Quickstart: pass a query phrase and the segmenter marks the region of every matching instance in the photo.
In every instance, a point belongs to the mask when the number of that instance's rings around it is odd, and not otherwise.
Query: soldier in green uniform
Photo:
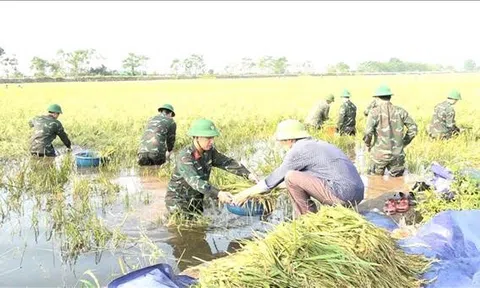
[[[157,109],[159,114],[151,118],[148,123],[141,140],[138,152],[138,164],[141,166],[160,165],[164,164],[172,151],[175,143],[176,135],[176,124],[173,118],[175,114],[173,106],[169,104],[165,104]]]
[[[455,111],[453,106],[457,103],[458,100],[461,100],[461,94],[456,90],[452,90],[445,101],[435,106],[434,111],[433,117],[430,125],[428,133],[431,138],[438,139],[449,139],[453,136],[458,134],[461,130],[456,126],[455,115]]]
[[[199,119],[194,122],[188,132],[189,136],[193,137],[193,143],[181,150],[176,157],[174,172],[168,185],[165,201],[168,210],[171,214],[177,209],[189,213],[203,213],[203,202],[204,198],[209,197],[222,203],[226,203],[232,201],[233,197],[230,193],[221,191],[209,183],[209,179],[212,167],[216,167],[237,175],[247,178],[252,181],[257,182],[258,178],[235,160],[228,157],[219,152],[214,146],[214,137],[220,135],[213,122],[207,119]]]
[[[330,94],[325,97],[326,98],[321,100],[314,106],[305,120],[305,124],[306,124],[316,129],[320,129],[322,127],[323,123],[329,119],[329,115],[330,105],[334,100],[334,94]]]
[[[339,111],[339,117],[337,123],[336,132],[342,135],[356,135],[356,114],[357,108],[350,100],[351,94],[348,90],[344,90],[340,97],[344,99]]]
[[[393,105],[390,101],[392,94],[390,88],[386,86],[380,86],[376,91],[373,97],[377,97],[376,106],[369,113],[365,130],[364,141],[369,151],[371,151],[371,157],[372,163],[369,169],[369,174],[382,175],[387,168],[390,175],[394,177],[402,176],[405,169],[405,155],[404,148],[413,140],[417,133],[417,125],[409,115],[407,111],[400,107]],[[404,125],[407,129],[405,136],[404,134]]]
[[[31,138],[30,153],[33,155],[41,157],[55,157],[56,153],[52,143],[58,134],[58,136],[69,151],[71,148],[71,142],[61,123],[58,118],[62,112],[61,107],[57,104],[53,104],[48,107],[48,115],[37,116],[30,120],[28,123],[34,132]]]

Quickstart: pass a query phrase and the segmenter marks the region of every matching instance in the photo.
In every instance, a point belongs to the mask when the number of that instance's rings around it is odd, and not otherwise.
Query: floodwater
[[[164,227],[160,221],[166,210],[164,200],[167,183],[160,181],[156,174],[155,169],[141,168],[149,171],[125,170],[113,181],[122,187],[116,202],[98,211],[98,216],[108,228],[119,227],[127,236],[142,239],[122,249],[90,252],[80,255],[72,267],[62,263],[60,243],[47,237],[48,223],[40,222],[38,226],[38,238],[33,228],[31,212],[11,217],[0,226],[0,287],[81,287],[80,279],[93,280],[84,272],[91,271],[103,287],[116,277],[122,275],[121,267],[126,267],[129,271],[160,262],[171,264],[177,273],[185,269],[222,256],[238,248],[238,240],[251,238],[254,233],[263,233],[291,217],[291,208],[286,194],[278,200],[277,209],[267,217],[242,217],[229,213],[226,208],[210,207],[204,213],[213,219],[210,227],[193,230],[180,230]],[[411,181],[411,177],[361,176],[366,188],[365,199],[373,199],[389,192],[404,191]],[[273,144],[269,142],[259,142],[253,151],[235,151],[248,168],[255,170],[264,163],[270,163],[282,155],[272,153]],[[94,169],[76,169],[76,175],[88,178],[93,176],[98,172]],[[25,211],[32,211],[33,203],[25,200],[24,207]],[[362,165],[363,161],[357,152],[356,165]],[[125,206],[127,200],[129,204],[127,210]],[[361,171],[365,167],[357,167]],[[4,194],[0,190],[0,198]]]
[[[62,263],[60,244],[54,238],[48,239],[49,224],[41,221],[38,226],[38,238],[32,228],[32,214],[27,212],[22,215],[13,215],[0,226],[0,287],[81,287],[80,279],[94,280],[83,274],[90,269],[102,286],[121,275],[121,265],[131,270],[161,262],[171,264],[177,272],[224,255],[228,252],[232,252],[240,246],[235,240],[250,238],[254,231],[261,233],[273,228],[268,223],[279,223],[284,220],[284,212],[280,209],[271,214],[266,221],[261,221],[260,217],[242,217],[229,213],[225,208],[209,207],[204,213],[213,218],[215,223],[208,228],[192,230],[179,230],[162,226],[160,220],[165,210],[164,199],[167,185],[155,176],[138,176],[135,171],[124,171],[113,181],[123,187],[116,203],[105,208],[104,213],[98,211],[98,217],[102,219],[108,228],[120,227],[127,236],[144,239],[125,248],[112,251],[94,251],[80,255],[72,267]],[[77,176],[91,177],[98,172],[94,169],[76,169]],[[32,211],[33,203],[27,200],[23,205],[24,211]],[[125,208],[126,195],[128,195],[129,209]],[[37,217],[45,216],[40,212]],[[280,204],[286,199],[279,199]]]

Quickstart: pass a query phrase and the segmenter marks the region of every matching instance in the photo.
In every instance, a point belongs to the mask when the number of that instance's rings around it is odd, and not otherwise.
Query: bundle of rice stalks
[[[284,223],[278,226],[263,239],[249,240],[242,248],[240,252],[213,261],[206,267],[200,269],[200,277],[197,287],[339,287],[419,287],[424,281],[417,278],[429,268],[430,262],[421,255],[408,255],[398,248],[386,230],[378,228],[353,211],[343,207],[323,207],[319,213],[305,215],[290,223]]]
[[[281,189],[276,188],[267,193],[255,195],[249,198],[249,199],[253,200],[254,204],[253,208],[255,209],[256,205],[262,205],[264,209],[264,214],[268,214],[274,210],[275,210],[275,206],[278,197],[281,192]],[[241,192],[246,189],[247,189],[255,185],[247,181],[240,181],[233,184],[222,185],[221,190],[232,193],[234,195]],[[244,206],[248,203],[246,202],[240,206]]]

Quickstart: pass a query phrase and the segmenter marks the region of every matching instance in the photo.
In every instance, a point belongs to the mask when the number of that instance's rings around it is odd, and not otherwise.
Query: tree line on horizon
[[[97,64],[105,58],[94,49],[80,49],[72,51],[66,51],[59,49],[53,59],[47,59],[36,56],[30,60],[30,68],[35,78],[54,77],[52,78],[94,76],[126,76],[159,75],[154,72],[147,73],[147,66],[150,59],[149,56],[132,53],[128,53],[122,61],[122,71],[110,69],[103,64]],[[202,55],[198,54],[193,54],[187,57],[173,59],[170,64],[170,75],[177,76],[196,76],[222,74],[233,75],[257,75],[272,74],[276,75],[289,74],[313,74],[315,69],[311,61],[295,64],[290,63],[286,57],[263,56],[258,59],[253,59],[249,57],[245,57],[235,63],[226,65],[223,71],[215,71],[209,68]],[[351,72],[370,73],[395,72],[409,72],[456,71],[452,65],[445,65],[403,61],[397,58],[392,58],[387,61],[366,61],[359,64],[354,71],[345,61],[326,66],[327,73],[347,73]],[[22,78],[26,75],[18,70],[18,60],[14,54],[10,54],[0,47],[0,67],[4,78]],[[480,71],[480,67],[471,58],[464,61],[463,70],[469,72]]]

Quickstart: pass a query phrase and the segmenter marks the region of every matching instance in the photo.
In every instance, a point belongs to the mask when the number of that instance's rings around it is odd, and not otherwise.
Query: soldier
[[[243,191],[236,195],[233,202],[238,205],[242,203],[248,198],[254,195],[267,192],[277,186],[284,180],[295,211],[295,217],[310,212],[316,212],[317,208],[311,198],[314,198],[324,205],[354,205],[362,201],[364,196],[364,185],[353,163],[339,148],[329,143],[312,138],[305,129],[304,125],[296,120],[290,119],[278,123],[275,137],[288,151],[285,156],[282,164],[267,177],[254,186]]]
[[[173,149],[176,137],[176,124],[173,118],[175,114],[173,106],[169,104],[165,104],[158,109],[159,114],[150,119],[141,140],[138,152],[138,163],[140,166],[161,165],[165,163]]]
[[[431,123],[429,127],[429,137],[436,139],[448,139],[460,132],[460,129],[456,126],[454,105],[456,104],[458,100],[461,100],[461,94],[457,90],[453,90],[448,94],[447,100],[435,106],[434,111],[433,117]]]
[[[58,118],[62,114],[62,110],[60,106],[56,104],[53,104],[48,107],[48,115],[37,116],[28,122],[30,127],[34,129],[34,133],[31,139],[30,152],[33,155],[41,157],[55,157],[56,153],[52,143],[58,134],[58,136],[69,151],[71,148],[71,142],[62,125]]]
[[[390,101],[392,94],[390,88],[386,86],[380,86],[373,97],[378,97],[376,100],[376,106],[369,113],[365,130],[364,141],[369,151],[371,150],[372,163],[369,169],[369,174],[382,175],[387,167],[391,176],[396,177],[403,175],[405,168],[405,155],[404,148],[413,140],[417,133],[417,126],[415,122],[403,108],[393,105]],[[402,133],[405,125],[407,130],[405,135]]]
[[[191,213],[203,213],[203,201],[205,197],[210,197],[222,203],[231,202],[232,196],[230,193],[221,191],[209,183],[209,179],[212,167],[220,168],[233,174],[247,178],[252,181],[258,181],[257,177],[246,169],[243,165],[217,151],[214,145],[214,137],[220,134],[212,121],[205,119],[199,119],[194,122],[188,132],[189,136],[193,137],[193,143],[180,151],[176,157],[176,161],[174,171],[168,186],[165,201],[168,211],[171,213],[178,209],[184,212]]]
[[[347,135],[356,135],[356,113],[357,109],[355,105],[350,101],[351,94],[348,90],[344,90],[340,97],[344,99],[339,111],[339,116],[336,129],[336,132],[342,135],[346,134]]]
[[[329,114],[330,104],[335,101],[334,100],[334,94],[330,94],[326,96],[324,100],[323,99],[318,102],[312,109],[307,117],[305,121],[306,124],[311,126],[315,128],[316,129],[320,129],[324,122],[328,120],[329,118]]]

